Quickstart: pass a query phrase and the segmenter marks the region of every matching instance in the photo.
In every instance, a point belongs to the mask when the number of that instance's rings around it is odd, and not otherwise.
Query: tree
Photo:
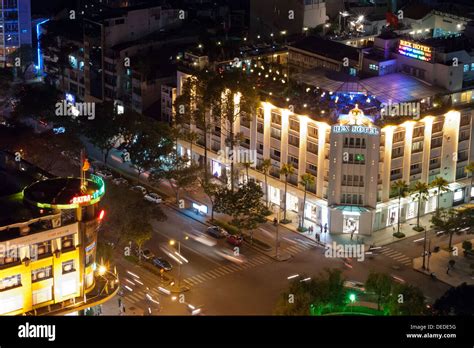
[[[208,197],[211,203],[211,221],[214,220],[214,210],[216,199],[218,194],[222,188],[222,185],[217,184],[208,179],[205,178],[204,175],[200,175],[199,174],[198,179],[202,188],[204,192]]]
[[[301,176],[301,179],[300,184],[303,185],[304,189],[304,194],[303,207],[302,218],[300,222],[299,229],[302,230],[304,229],[305,213],[306,200],[308,187],[310,187],[315,184],[315,177],[308,173],[306,173]]]
[[[371,271],[367,279],[366,283],[366,287],[367,291],[375,293],[377,299],[377,303],[378,309],[379,311],[381,307],[386,305],[389,296],[391,291],[393,282],[391,278],[387,274],[375,272]]]
[[[199,139],[199,135],[196,132],[188,131],[185,135],[186,140],[190,143],[190,161],[193,162],[193,144]]]
[[[265,208],[264,204],[261,201],[263,194],[260,186],[254,182],[250,182],[240,185],[238,189],[234,191],[227,187],[220,189],[217,193],[215,199],[215,211],[229,215],[233,218],[232,223],[240,229],[248,230],[255,229],[260,221],[264,218]]]
[[[60,99],[60,93],[58,90],[42,84],[24,84],[15,93],[14,98],[18,100],[12,114],[15,119],[25,119],[31,117],[41,120],[45,120],[56,123],[60,122],[69,121],[72,117],[60,117],[56,116],[56,105]]]
[[[470,185],[468,193],[470,202],[472,194],[472,189],[474,186],[474,162],[470,162],[467,166],[466,164],[465,170],[466,174],[471,175],[471,178]]]
[[[345,295],[346,291],[343,285],[344,279],[340,270],[334,269],[326,269],[325,272],[310,280],[302,282],[301,278],[305,279],[306,275],[301,275],[300,279],[294,279],[290,284],[289,289],[282,294],[279,299],[274,310],[275,315],[311,315],[311,307],[319,314],[323,311],[336,312],[344,308],[345,302]]]
[[[253,164],[254,163],[250,161],[246,161],[241,163],[242,167],[245,169],[246,175],[246,182],[249,182],[249,170]]]
[[[443,178],[441,177],[437,177],[431,182],[430,187],[435,188],[436,188],[437,200],[436,216],[437,215],[439,215],[440,205],[440,199],[442,194],[448,191],[449,191],[449,182]]]
[[[414,230],[418,231],[422,231],[425,229],[419,225],[419,221],[421,212],[421,205],[423,201],[427,201],[429,196],[429,192],[428,191],[429,187],[427,184],[420,181],[417,181],[414,186],[412,190],[412,191],[415,195],[414,196],[415,200],[417,203],[417,224],[414,229]]]
[[[284,208],[284,217],[282,221],[283,223],[287,223],[288,221],[286,217],[287,209],[287,191],[288,177],[293,174],[295,170],[292,164],[291,163],[287,163],[282,165],[280,172],[281,175],[284,175],[285,179],[284,200],[283,206]]]
[[[177,156],[176,153],[171,153],[164,161],[162,168],[162,174],[156,175],[156,170],[152,175],[153,180],[157,180],[161,176],[168,181],[175,194],[176,204],[179,204],[179,195],[181,190],[186,189],[196,184],[200,174],[199,165],[192,163],[190,165],[187,157]]]
[[[83,123],[82,132],[92,144],[102,150],[104,156],[103,159],[105,164],[107,164],[108,156],[110,152],[117,144],[121,137],[121,128],[120,123],[123,118],[131,116],[119,115],[117,113],[114,104],[111,102],[105,102],[99,105],[94,119],[85,121]]]
[[[386,308],[390,315],[398,315],[411,316],[422,315],[425,311],[425,299],[422,291],[418,288],[408,284],[393,284],[392,292],[387,303]]]
[[[403,180],[398,180],[393,183],[392,188],[394,190],[396,190],[398,198],[398,208],[397,229],[397,234],[400,234],[401,211],[401,198],[406,196],[406,195],[408,191],[408,187],[407,183]]]
[[[152,238],[152,227],[149,221],[144,220],[141,215],[137,215],[128,220],[127,220],[125,233],[124,237],[128,238],[130,240],[137,245],[138,249],[139,261],[141,261],[141,251],[143,246],[145,242]]]
[[[435,301],[433,307],[436,314],[441,315],[472,316],[472,313],[474,313],[474,285],[470,285],[463,283],[456,287],[451,287],[445,294]]]
[[[252,80],[240,69],[225,71],[215,77],[212,82],[216,87],[218,93],[213,109],[213,115],[216,115],[217,119],[221,121],[223,134],[226,138],[226,144],[232,151],[240,145],[241,134],[235,132],[235,124],[237,120],[242,118],[249,119],[254,111],[259,100],[259,96],[254,88]],[[231,170],[230,168],[231,176],[230,180],[231,192],[235,187],[235,170],[234,168],[235,158],[230,162]]]
[[[131,166],[137,171],[137,182],[140,183],[140,175],[146,171],[162,168],[165,163],[166,158],[172,153],[174,144],[172,139],[170,127],[167,124],[159,122],[143,117],[141,117],[136,125],[136,132],[133,140],[127,143],[125,147],[130,157]]]
[[[265,187],[265,197],[266,203],[267,209],[269,205],[268,188],[268,179],[269,169],[271,168],[272,164],[272,163],[270,159],[264,159],[262,162],[261,167],[261,171],[262,171],[264,175]]]
[[[458,233],[465,228],[470,226],[470,221],[467,219],[468,215],[466,211],[454,209],[440,209],[440,212],[432,217],[431,222],[433,226],[441,231],[446,231],[449,235],[449,244],[448,249],[452,251],[452,238],[454,233]]]

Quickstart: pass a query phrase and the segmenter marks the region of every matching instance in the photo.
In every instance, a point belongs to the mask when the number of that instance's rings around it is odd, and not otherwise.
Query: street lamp
[[[179,258],[180,258],[186,262],[188,262],[181,254],[181,250],[180,245],[181,247],[181,241],[176,241],[172,239],[172,240],[169,241],[169,245],[172,246],[174,246],[177,242],[178,246],[178,254]],[[181,284],[181,266],[182,262],[178,259],[175,259],[178,261],[178,288],[180,288]],[[189,239],[189,237],[187,236],[185,236],[185,240]]]
[[[276,258],[279,259],[279,231],[280,215],[280,211],[279,206],[275,206],[275,207],[277,211],[277,216],[275,221],[274,219],[274,224],[276,228]]]

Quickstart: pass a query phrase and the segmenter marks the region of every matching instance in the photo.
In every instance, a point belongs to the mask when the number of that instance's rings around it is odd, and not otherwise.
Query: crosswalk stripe
[[[142,294],[140,294],[136,293],[138,294],[133,294],[130,296],[128,296],[128,299],[133,301],[134,302],[138,301],[142,299],[143,299],[143,298]]]
[[[233,270],[228,266],[224,266],[219,268],[221,268],[221,269],[228,272],[232,272]]]
[[[390,249],[385,249],[380,252],[386,255],[390,255],[393,254],[398,253],[397,251]]]
[[[398,260],[406,260],[409,258],[404,255],[399,255],[395,257],[393,257],[393,259]]]
[[[257,256],[252,259],[254,260],[267,260],[268,258],[266,256],[262,255],[258,256]]]
[[[213,271],[221,276],[223,276],[227,274],[228,273],[224,271],[219,268],[215,269]]]
[[[256,266],[260,264],[261,263],[253,259],[250,259],[246,262],[249,264],[253,266]]]
[[[192,285],[198,284],[199,282],[193,279],[189,278],[184,280],[186,281],[184,282],[186,282]]]
[[[211,278],[211,279],[215,279],[215,278],[219,277],[219,275],[212,272],[213,271],[207,271],[209,272],[205,272],[204,275]]]
[[[229,265],[228,267],[234,271],[238,271],[239,270],[238,266],[234,265]]]
[[[208,279],[202,274],[198,275],[193,276],[197,279],[204,281],[205,281]]]
[[[231,271],[225,268],[225,267],[221,267],[217,270],[225,275],[231,272]]]
[[[265,257],[266,258],[258,259],[253,259],[257,264],[261,264],[266,263],[270,261],[270,259]]]

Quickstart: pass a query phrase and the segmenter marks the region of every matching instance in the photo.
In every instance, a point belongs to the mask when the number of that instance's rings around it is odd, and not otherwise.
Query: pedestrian
[[[118,301],[118,303],[119,309],[122,305],[122,300],[119,296]]]
[[[320,235],[316,233],[316,238],[319,243],[320,240]]]
[[[328,226],[327,223],[325,223],[324,228],[324,233],[327,233]]]
[[[276,217],[273,219],[274,226],[275,224],[275,227],[278,223],[278,221]]]

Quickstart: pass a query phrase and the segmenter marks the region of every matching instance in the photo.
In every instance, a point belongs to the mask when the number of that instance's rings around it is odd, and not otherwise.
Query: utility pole
[[[424,245],[423,260],[422,269],[424,270],[426,269],[425,265],[426,251],[426,244],[427,232],[425,227],[424,229],[425,233],[424,234]]]

